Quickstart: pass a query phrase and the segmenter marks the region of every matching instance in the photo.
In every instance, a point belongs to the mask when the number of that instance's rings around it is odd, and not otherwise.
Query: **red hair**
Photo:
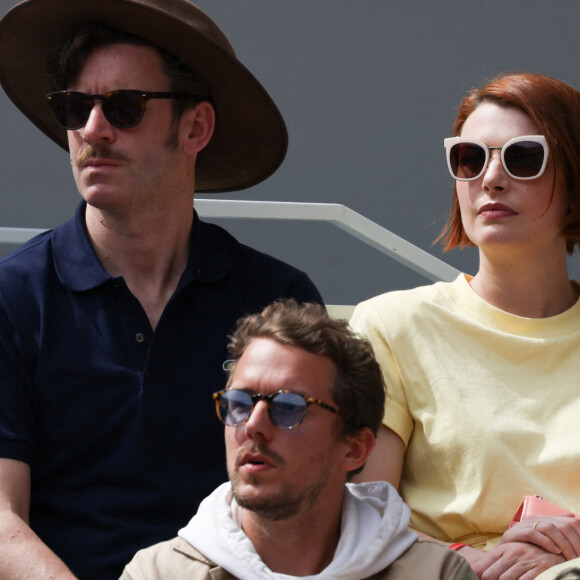
[[[503,74],[495,78],[482,88],[471,90],[461,103],[453,127],[454,135],[460,135],[464,124],[477,107],[484,103],[491,103],[507,107],[515,107],[527,114],[546,138],[550,152],[548,161],[554,169],[551,202],[554,194],[556,179],[560,178],[564,184],[567,195],[567,213],[561,225],[561,233],[566,239],[568,253],[573,253],[575,245],[580,243],[580,92],[563,82],[547,76],[528,73]],[[451,210],[447,223],[435,242],[444,241],[444,251],[473,244],[466,234],[462,224],[457,193],[455,188]]]

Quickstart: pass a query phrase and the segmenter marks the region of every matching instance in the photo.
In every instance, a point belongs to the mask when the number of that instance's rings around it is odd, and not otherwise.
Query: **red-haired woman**
[[[441,236],[447,249],[472,245],[479,249],[479,268],[476,276],[460,275],[455,281],[381,295],[358,305],[351,325],[370,339],[383,369],[388,391],[383,430],[360,480],[385,479],[397,487],[412,510],[412,525],[420,534],[447,543],[464,555],[481,578],[535,578],[539,572],[580,555],[580,520],[570,516],[550,517],[539,515],[506,531],[523,496],[537,494],[569,511],[580,512],[580,285],[569,279],[566,257],[580,241],[580,93],[565,83],[535,73],[501,75],[463,100],[454,127],[455,137],[444,140],[448,165],[456,184],[450,218]]]

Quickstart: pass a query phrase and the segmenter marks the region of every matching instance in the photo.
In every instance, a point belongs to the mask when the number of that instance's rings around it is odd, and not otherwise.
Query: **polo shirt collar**
[[[215,282],[228,276],[232,269],[232,263],[228,248],[231,243],[237,243],[222,229],[200,220],[196,211],[194,211],[194,216],[192,234],[190,238],[190,248],[188,264],[177,288],[179,289],[194,282],[207,283]]]
[[[77,208],[74,218],[56,228],[53,233],[54,264],[58,276],[62,283],[74,291],[84,291],[92,289],[107,282],[113,278],[103,267],[94,250],[87,233],[85,222],[86,202],[82,201]],[[232,268],[231,260],[222,236],[216,235],[212,227],[200,221],[196,211],[194,211],[193,231],[190,240],[190,252],[187,266],[178,285],[178,290],[196,281],[204,283],[217,281],[227,276]]]

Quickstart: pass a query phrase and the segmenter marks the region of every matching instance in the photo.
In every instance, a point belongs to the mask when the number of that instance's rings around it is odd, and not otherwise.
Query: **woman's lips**
[[[493,203],[495,204],[487,204],[482,207],[479,211],[479,215],[485,218],[499,218],[512,216],[518,213],[508,206],[501,204]]]

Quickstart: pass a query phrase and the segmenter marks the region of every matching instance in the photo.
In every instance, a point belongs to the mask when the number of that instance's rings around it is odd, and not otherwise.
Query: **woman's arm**
[[[467,560],[479,577],[485,580],[497,580],[503,573],[508,577],[530,579],[544,570],[574,556],[577,545],[574,539],[576,532],[576,522],[567,521],[566,533],[562,533],[562,528],[553,525],[554,517],[538,516],[537,520],[545,522],[533,529],[533,524],[524,523],[509,530],[497,547],[488,552],[469,546],[462,547],[459,552]],[[364,470],[353,478],[356,483],[385,480],[398,488],[402,471],[405,449],[403,441],[395,432],[383,425],[377,435],[377,443],[366,464]],[[414,529],[421,539],[435,542],[447,546],[453,543],[440,540]]]
[[[362,472],[358,474],[353,478],[353,482],[360,483],[374,481],[386,481],[398,488],[402,471],[405,448],[403,441],[395,432],[386,426],[382,425],[378,431],[376,445],[368,459]]]

